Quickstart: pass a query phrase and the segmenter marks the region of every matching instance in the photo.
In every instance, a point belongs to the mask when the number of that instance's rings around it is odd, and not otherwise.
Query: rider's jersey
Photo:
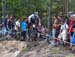
[[[39,24],[39,16],[34,14],[33,14],[28,17],[28,21],[32,24]]]

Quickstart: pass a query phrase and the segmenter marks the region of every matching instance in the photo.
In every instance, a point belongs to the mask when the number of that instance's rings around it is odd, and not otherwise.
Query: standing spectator
[[[63,21],[62,16],[57,16],[57,28],[56,32],[56,36],[57,38],[60,32],[60,29]]]
[[[7,30],[8,24],[8,16],[7,14],[4,20],[4,26]]]
[[[56,41],[58,41],[54,38],[58,38],[57,37],[59,33],[59,25],[58,20],[56,16],[54,16],[53,19],[54,23],[53,21],[52,31],[53,43],[52,45],[56,45]],[[54,39],[55,39],[55,40],[54,41]]]
[[[14,30],[13,31],[13,35],[16,36],[17,32],[21,31],[20,30],[20,26],[21,18],[19,18],[15,23]]]
[[[13,17],[11,15],[8,20],[8,34],[12,34],[11,33],[14,28],[15,23]]]
[[[4,19],[0,18],[0,36],[1,36],[3,32],[2,33],[3,27],[3,20]]]
[[[15,29],[14,27],[16,33],[17,32],[20,30],[20,24],[21,18],[19,18],[15,23]]]
[[[23,39],[22,38],[23,41],[26,40],[26,33],[28,25],[27,24],[25,20],[26,19],[24,19],[21,24],[21,31],[23,32],[21,32]]]
[[[60,40],[63,40],[63,43],[65,41],[67,36],[68,24],[67,25],[65,19],[62,23],[61,27],[60,28],[60,33],[58,37]]]
[[[72,46],[71,44],[72,50],[73,51],[75,51],[75,24],[73,27],[73,32],[74,32],[72,36],[71,40]]]
[[[53,22],[52,31],[52,35],[54,39],[56,36],[56,32],[58,28],[58,21],[55,15],[53,18]]]
[[[7,36],[8,30],[8,16],[7,14],[4,20],[4,29]]]
[[[2,29],[3,25],[3,20],[4,19],[0,18],[0,29]]]
[[[71,42],[71,38],[73,34],[73,27],[75,20],[75,14],[71,15],[71,18],[69,20],[69,26],[68,33],[69,31],[68,35],[69,37],[68,38],[68,42]]]
[[[75,19],[75,15],[74,13],[71,17],[71,19],[69,21],[69,32],[72,37],[73,34],[73,27],[72,29]]]

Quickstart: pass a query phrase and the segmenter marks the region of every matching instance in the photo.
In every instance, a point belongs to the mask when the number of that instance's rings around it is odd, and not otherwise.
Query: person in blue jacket
[[[21,34],[23,38],[22,40],[25,41],[26,39],[26,33],[28,25],[27,24],[26,20],[24,19],[21,23],[21,32],[22,30]]]

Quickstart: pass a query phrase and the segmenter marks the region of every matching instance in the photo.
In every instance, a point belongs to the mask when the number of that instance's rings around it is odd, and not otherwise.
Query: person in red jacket
[[[70,19],[69,22],[69,34],[70,32],[72,37],[73,34],[73,27],[72,29],[75,19],[75,14],[73,14]]]
[[[71,17],[69,21],[69,30],[68,28],[69,36],[69,42],[73,34],[73,27],[75,20],[75,14],[74,14],[72,15],[71,16]]]

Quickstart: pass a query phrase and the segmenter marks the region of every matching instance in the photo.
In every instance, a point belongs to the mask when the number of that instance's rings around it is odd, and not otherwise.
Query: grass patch
[[[63,52],[64,51],[59,49],[61,48],[57,47],[52,47],[54,48],[50,48],[49,50],[51,54],[62,54]]]

